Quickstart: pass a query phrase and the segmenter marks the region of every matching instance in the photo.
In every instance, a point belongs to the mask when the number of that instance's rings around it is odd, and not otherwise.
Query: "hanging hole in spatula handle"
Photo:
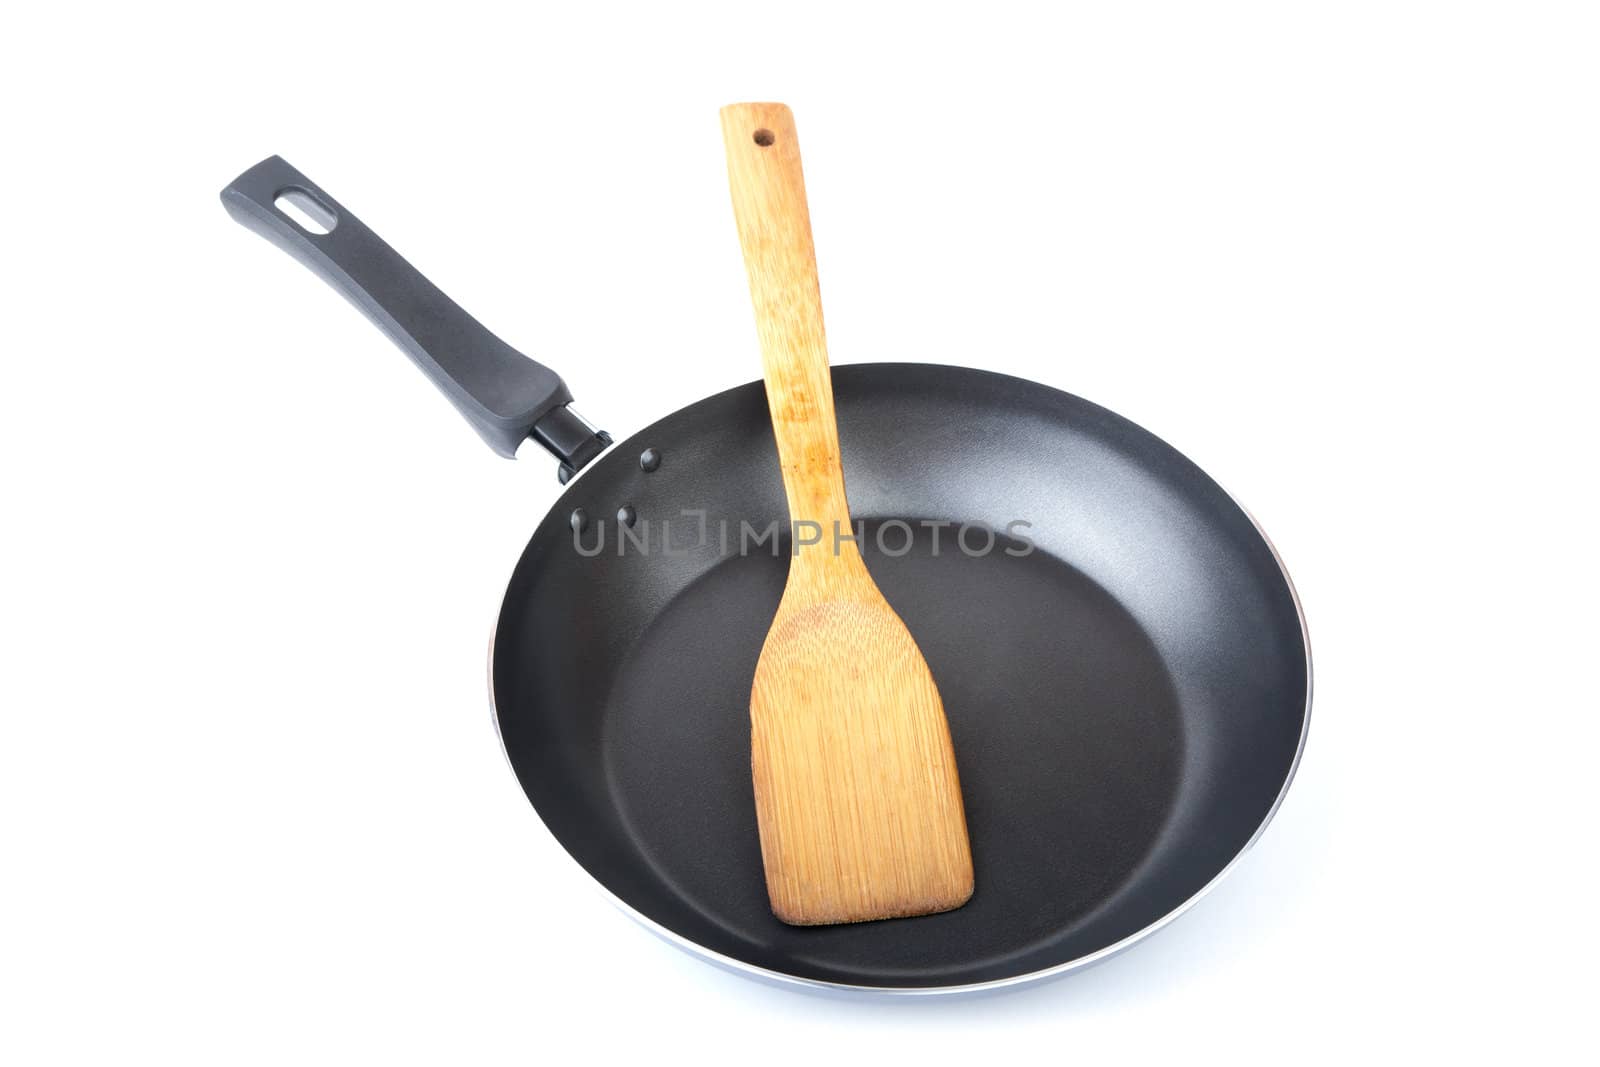
[[[567,407],[573,397],[557,374],[505,344],[456,304],[331,196],[280,157],[272,156],[246,171],[226,187],[220,196],[231,217],[284,249],[353,303],[416,363],[496,452],[510,458],[530,435],[561,460],[563,481],[604,449],[610,437],[595,430]],[[354,417],[371,421],[374,435],[387,432],[387,419],[359,408]]]

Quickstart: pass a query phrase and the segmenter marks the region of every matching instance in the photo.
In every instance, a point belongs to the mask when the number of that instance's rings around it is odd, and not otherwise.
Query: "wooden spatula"
[[[955,760],[942,703],[928,666],[907,629],[872,580],[855,544],[843,477],[810,223],[795,126],[786,105],[734,104],[721,111],[733,204],[755,309],[767,394],[796,543],[784,595],[759,659],[751,695],[753,779],[763,857],[772,911],[784,922],[801,925],[854,922],[933,913],[960,907],[973,893],[973,869]]]

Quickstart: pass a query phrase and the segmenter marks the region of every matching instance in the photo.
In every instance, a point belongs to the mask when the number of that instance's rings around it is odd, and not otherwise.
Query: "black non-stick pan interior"
[[[1308,713],[1308,656],[1296,599],[1273,550],[1240,507],[1198,468],[1150,433],[1087,401],[1014,378],[949,367],[880,364],[836,367],[834,377],[847,483],[869,568],[925,653],[945,701],[960,768],[976,868],[977,892],[966,907],[939,916],[846,926],[796,929],[773,918],[765,897],[750,778],[748,695],[756,660],[784,583],[790,540],[757,541],[771,522],[789,522],[761,385],[746,385],[682,409],[614,449],[576,481],[532,538],[510,585],[495,638],[494,689],[503,742],[527,794],[562,845],[619,901],[675,936],[729,961],[794,978],[855,986],[927,988],[998,982],[1087,960],[1157,924],[1206,888],[1249,843],[1273,811],[1297,760]],[[625,539],[615,516],[626,507],[635,520]],[[1002,531],[988,550],[977,522]]]

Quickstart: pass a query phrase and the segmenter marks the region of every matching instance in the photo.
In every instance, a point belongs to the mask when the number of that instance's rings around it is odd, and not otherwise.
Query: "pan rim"
[[[937,986],[864,985],[811,978],[756,965],[706,947],[656,921],[624,901],[587,870],[563,844],[532,804],[539,824],[563,856],[613,906],[655,936],[716,967],[781,988],[817,993],[879,998],[956,997],[1020,988],[1078,972],[1121,954],[1177,920],[1213,891],[1239,864],[1265,832],[1278,813],[1297,774],[1308,739],[1314,692],[1313,661],[1308,626],[1301,598],[1279,550],[1249,508],[1207,471],[1203,471],[1249,522],[1274,561],[1294,607],[1304,652],[1306,679],[1301,728],[1293,757],[1274,800],[1249,838],[1205,885],[1161,917],[1117,942],[1087,954],[1039,970],[988,981]],[[488,646],[488,692],[491,723],[508,767],[517,775],[501,730],[494,682],[495,642],[504,601],[503,597],[492,626]],[[1047,385],[992,371],[949,365],[950,369],[1015,379],[1040,388],[1063,392]],[[599,466],[606,454],[627,442],[620,441],[610,446],[572,480]],[[875,364],[847,364],[842,366],[941,366],[945,365],[882,362]]]

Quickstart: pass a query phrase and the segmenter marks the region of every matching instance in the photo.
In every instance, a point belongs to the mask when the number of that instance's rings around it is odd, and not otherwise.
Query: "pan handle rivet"
[[[616,516],[618,523],[625,527],[632,528],[635,524],[637,517],[636,511],[632,505],[624,505],[617,511]]]
[[[575,533],[582,533],[587,529],[589,521],[587,513],[582,507],[573,509],[569,518],[569,525]]]
[[[659,468],[661,461],[661,454],[656,448],[648,448],[641,453],[639,461],[641,469],[647,473],[653,472]]]

